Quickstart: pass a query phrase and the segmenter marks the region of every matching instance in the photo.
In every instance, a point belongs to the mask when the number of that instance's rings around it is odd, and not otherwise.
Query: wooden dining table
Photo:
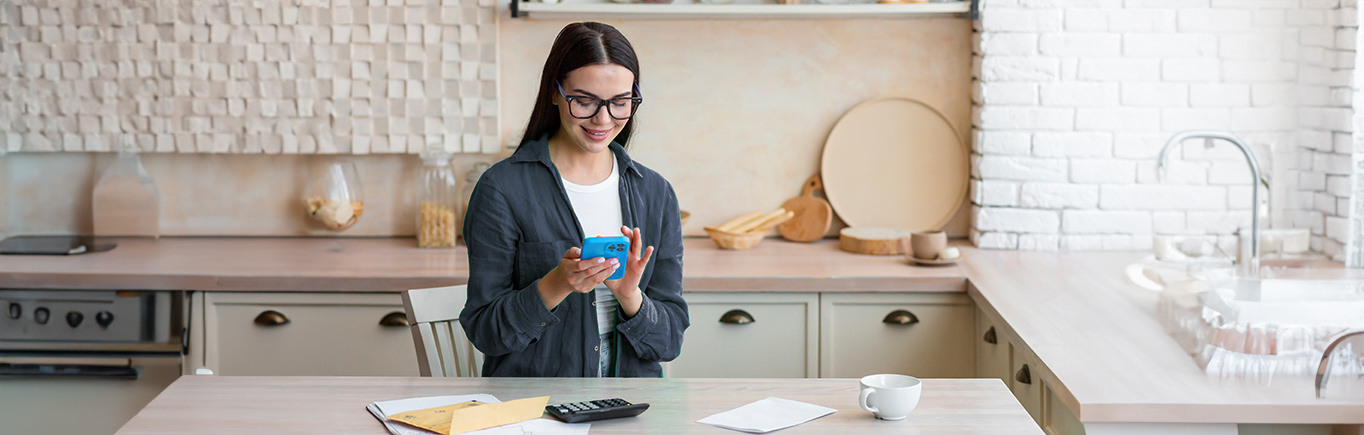
[[[122,427],[118,434],[213,433],[267,433],[386,434],[386,428],[364,408],[372,402],[418,397],[488,393],[503,401],[548,395],[550,404],[612,398],[650,404],[650,408],[640,416],[591,422],[590,433],[738,433],[695,422],[708,416],[772,396],[833,408],[835,413],[786,429],[782,433],[1040,434],[1044,433],[999,379],[924,379],[921,400],[909,417],[900,421],[881,421],[858,406],[858,379],[670,379],[606,378],[436,378],[400,377],[251,377],[194,375],[179,378]]]

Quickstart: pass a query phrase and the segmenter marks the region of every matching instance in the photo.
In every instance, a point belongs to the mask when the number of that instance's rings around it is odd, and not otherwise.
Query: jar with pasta
[[[418,175],[417,219],[416,234],[419,248],[450,248],[455,246],[456,234],[456,220],[459,197],[454,170],[450,163],[452,157],[450,153],[438,152],[428,152],[421,156],[422,163]]]

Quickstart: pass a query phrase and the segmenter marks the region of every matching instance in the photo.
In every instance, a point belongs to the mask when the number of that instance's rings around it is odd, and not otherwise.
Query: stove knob
[[[107,328],[112,322],[114,318],[111,312],[105,311],[101,311],[96,314],[95,319],[98,325],[102,328]]]
[[[50,312],[47,308],[43,307],[38,307],[34,312],[34,319],[38,324],[43,325],[47,324],[49,320],[50,316]]]
[[[21,317],[22,311],[22,307],[17,303],[13,302],[9,304],[9,310],[8,315],[10,319],[17,319]]]
[[[69,311],[66,316],[66,322],[73,328],[77,327],[83,320],[83,314],[75,311]]]

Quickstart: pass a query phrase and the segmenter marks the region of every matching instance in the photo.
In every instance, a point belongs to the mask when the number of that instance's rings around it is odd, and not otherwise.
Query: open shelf
[[[512,9],[513,18],[597,18],[606,17],[622,19],[695,19],[699,18],[766,19],[868,18],[901,18],[932,15],[969,13],[971,6],[969,1],[887,4],[802,4],[794,5],[772,4],[687,4],[655,3],[557,3],[523,2],[513,0]]]

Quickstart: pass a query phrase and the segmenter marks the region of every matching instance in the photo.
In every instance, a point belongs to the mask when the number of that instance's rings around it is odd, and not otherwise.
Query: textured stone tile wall
[[[494,0],[17,0],[0,2],[0,148],[9,151],[111,151],[130,146],[145,152],[315,154],[418,153],[431,148],[452,152],[495,152],[498,148],[497,28]]]

